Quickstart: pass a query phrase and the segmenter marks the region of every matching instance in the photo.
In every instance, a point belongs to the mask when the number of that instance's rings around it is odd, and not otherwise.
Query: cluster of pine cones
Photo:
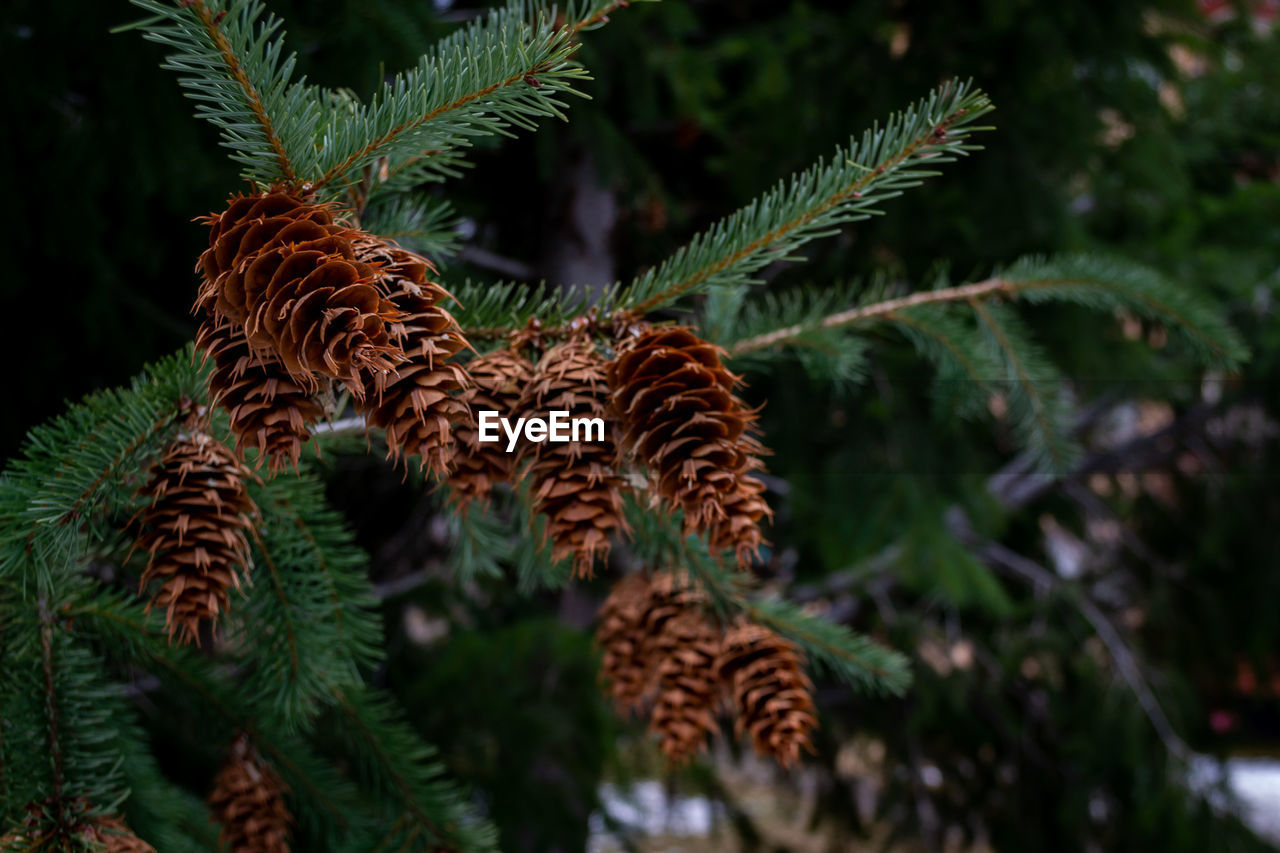
[[[211,363],[211,399],[227,411],[235,441],[234,453],[193,425],[152,470],[138,544],[150,556],[142,584],[162,583],[151,603],[165,610],[169,631],[184,641],[198,641],[200,624],[216,619],[247,570],[253,508],[244,484],[251,475],[242,460],[250,449],[270,473],[297,463],[311,426],[325,414],[318,400],[333,387],[346,388],[366,423],[383,431],[392,458],[418,457],[421,467],[447,481],[460,511],[487,500],[495,484],[525,482],[555,560],[571,560],[575,575],[589,577],[617,534],[624,533],[623,494],[639,478],[627,476],[631,466],[646,473],[653,502],[683,513],[686,532],[706,535],[713,549],[733,551],[740,566],[748,565],[762,542],[760,523],[771,515],[757,471],[763,449],[754,437],[755,414],[733,393],[738,380],[722,365],[722,352],[686,328],[615,322],[605,336],[597,322],[577,321],[554,345],[527,329],[513,334],[507,345],[462,363],[457,357],[470,348],[427,259],[343,223],[332,207],[280,190],[234,197],[225,212],[207,217],[211,239],[198,264],[204,278],[195,307],[203,318],[196,345]],[[603,442],[524,443],[512,454],[500,443],[480,443],[474,413],[486,410],[507,414],[567,411],[571,418],[598,418],[607,423]]]
[[[646,483],[652,505],[681,513],[686,534],[703,535],[714,552],[732,551],[740,568],[749,565],[762,543],[761,524],[771,516],[758,472],[764,450],[755,437],[756,414],[734,393],[739,380],[723,365],[723,352],[685,327],[655,327],[625,316],[604,323],[589,315],[553,332],[533,323],[490,352],[475,354],[446,305],[451,297],[437,282],[430,261],[344,223],[336,209],[281,190],[234,197],[225,211],[207,218],[211,239],[198,264],[204,278],[195,307],[203,316],[196,346],[211,363],[210,398],[229,414],[234,450],[213,439],[194,410],[143,486],[137,547],[149,555],[141,585],[159,584],[150,605],[164,609],[170,636],[191,643],[228,608],[231,591],[247,578],[256,513],[247,485],[257,476],[245,462],[247,451],[272,474],[297,463],[311,426],[326,413],[318,400],[343,387],[368,425],[384,431],[389,455],[399,462],[417,456],[423,469],[447,483],[459,512],[486,503],[497,484],[525,485],[554,560],[569,560],[576,576],[590,576],[616,536],[625,533],[623,494]],[[739,725],[760,749],[790,764],[807,744],[813,708],[798,652],[784,640],[755,625],[733,625],[725,636],[703,614],[697,593],[660,574],[652,584],[631,578],[619,585],[601,612],[601,636],[614,695],[626,707],[653,700],[653,725],[672,758],[688,757],[715,727],[716,705],[728,689],[737,705]],[[603,441],[522,442],[515,451],[479,440],[476,413],[490,409],[506,416],[566,411],[571,419],[600,419],[606,426]]]
[[[736,733],[747,735],[758,753],[775,759],[784,767],[798,762],[802,750],[811,749],[809,733],[817,723],[811,683],[804,671],[803,657],[792,643],[767,628],[740,618],[723,630],[707,613],[704,593],[677,573],[657,572],[651,578],[637,572],[620,579],[600,609],[596,639],[603,653],[601,674],[620,713],[634,713],[648,708],[651,732],[658,736],[661,748],[672,762],[684,762],[704,748],[709,737],[720,730],[716,718],[724,705],[733,708]]]

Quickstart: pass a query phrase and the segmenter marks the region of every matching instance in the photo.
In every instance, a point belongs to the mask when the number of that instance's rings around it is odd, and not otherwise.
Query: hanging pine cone
[[[368,238],[356,242],[357,255],[366,263],[381,266],[380,289],[401,317],[388,328],[393,343],[407,359],[392,372],[373,375],[356,407],[370,425],[384,429],[390,457],[397,459],[417,454],[426,470],[442,475],[448,471],[453,457],[453,429],[468,418],[468,407],[460,394],[471,385],[466,370],[448,360],[468,345],[455,318],[443,307],[450,294],[427,277],[435,271],[428,260],[384,241]]]
[[[580,418],[599,419],[604,423],[603,441],[584,440],[526,445],[525,455],[533,459],[527,475],[530,479],[533,509],[547,518],[546,538],[552,543],[554,560],[571,556],[575,576],[591,577],[594,559],[607,557],[613,532],[624,528],[621,494],[624,483],[617,469],[618,452],[612,438],[604,362],[587,336],[575,336],[551,348],[540,360],[520,410],[537,414],[567,410],[570,421]]]
[[[154,469],[150,480],[138,493],[152,500],[141,513],[141,533],[134,547],[148,552],[148,562],[140,580],[143,589],[156,579],[164,584],[148,605],[164,608],[170,637],[177,633],[180,642],[198,642],[201,622],[212,622],[227,608],[230,588],[240,586],[242,572],[248,574],[249,548],[246,532],[256,511],[245,487],[247,472],[231,451],[206,433],[195,431],[174,442]]]
[[[645,617],[650,605],[651,583],[643,573],[637,572],[626,576],[617,582],[600,608],[595,639],[602,651],[601,680],[605,682],[619,712],[624,714],[638,711],[650,686],[653,667],[647,652],[651,639],[645,628]]]
[[[362,395],[366,374],[389,371],[402,357],[388,337],[387,322],[399,318],[394,306],[378,291],[378,269],[356,259],[353,242],[361,233],[335,223],[330,206],[309,202],[281,190],[232,198],[227,210],[204,220],[210,225],[210,245],[199,261],[206,281],[197,304],[211,304],[219,317],[244,327],[249,343],[257,350],[274,354],[297,383],[314,390],[319,375],[343,380],[356,396]]]
[[[519,407],[523,393],[532,379],[532,365],[519,351],[512,349],[499,349],[474,359],[466,366],[474,385],[461,396],[469,411],[468,419],[455,431],[454,468],[449,477],[449,486],[460,510],[464,512],[473,501],[485,503],[494,484],[511,482],[516,470],[517,454],[507,452],[504,443],[480,443],[476,419],[480,411],[496,411],[505,416],[512,416]]]
[[[745,622],[732,628],[725,636],[723,650],[716,664],[717,673],[722,682],[731,686],[737,717],[735,727],[739,734],[747,733],[758,754],[774,757],[784,768],[798,762],[801,749],[812,749],[808,734],[816,725],[816,713],[812,695],[813,686],[803,669],[803,660],[795,645],[766,628]]]
[[[74,849],[89,849],[111,853],[156,853],[155,848],[137,837],[129,828],[123,819],[113,815],[92,816],[89,801],[83,798],[75,798],[62,809],[62,825],[52,825],[47,816],[56,809],[51,797],[43,803],[32,803],[27,806],[26,814],[20,827],[0,837],[0,853],[20,853]]]
[[[264,763],[246,736],[242,734],[233,742],[230,754],[215,779],[207,801],[215,819],[221,824],[220,841],[233,853],[288,853],[292,818],[284,798],[287,788],[277,774]]]
[[[236,438],[235,451],[243,458],[245,450],[251,448],[258,452],[257,465],[266,460],[271,475],[288,464],[296,469],[302,448],[310,439],[309,425],[323,417],[323,409],[308,390],[294,380],[278,361],[268,354],[254,351],[249,345],[242,328],[207,314],[197,333],[196,345],[214,365],[208,380],[212,401],[228,412],[232,430]]]
[[[684,762],[705,747],[707,737],[718,730],[715,712],[723,691],[714,666],[721,652],[722,634],[698,608],[689,608],[665,623],[656,639],[655,648],[659,654],[657,694],[650,720],[650,731],[659,735],[661,748],[671,762]]]
[[[640,332],[620,343],[618,357],[608,366],[613,405],[623,425],[621,444],[652,470],[655,491],[669,506],[683,510],[686,532],[707,533],[714,547],[734,550],[740,566],[748,565],[762,540],[758,523],[772,515],[762,496],[763,484],[748,472],[761,466],[758,456],[762,449],[752,435],[756,416],[732,392],[738,379],[722,365],[722,351],[683,327],[661,327]]]

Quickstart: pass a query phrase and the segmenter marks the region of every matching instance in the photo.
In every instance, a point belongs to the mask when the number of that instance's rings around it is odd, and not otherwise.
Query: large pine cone
[[[209,380],[212,401],[228,412],[235,439],[235,450],[242,458],[247,448],[258,451],[257,464],[266,461],[272,475],[288,463],[296,469],[302,448],[311,439],[308,425],[323,417],[323,409],[308,390],[294,380],[277,360],[250,347],[242,328],[207,315],[197,334],[196,345],[214,365]]]
[[[455,432],[454,468],[449,478],[450,491],[462,512],[474,501],[484,504],[495,484],[512,482],[517,466],[518,454],[506,452],[506,437],[500,433],[500,441],[496,443],[480,443],[477,419],[481,411],[495,411],[506,418],[515,416],[524,392],[532,378],[532,364],[516,349],[499,349],[476,358],[467,365],[468,372],[475,385],[461,396],[470,409],[468,419]]]
[[[206,281],[197,304],[212,304],[217,315],[244,327],[249,343],[259,350],[274,353],[297,383],[314,389],[317,375],[340,379],[358,396],[363,393],[365,374],[389,370],[402,358],[388,337],[387,322],[398,318],[394,306],[378,291],[378,269],[356,259],[353,242],[361,233],[334,222],[331,208],[279,191],[232,198],[227,210],[205,219],[210,226],[210,245],[199,261]]]
[[[393,371],[373,375],[356,407],[370,425],[384,429],[390,457],[399,459],[416,454],[429,473],[446,474],[453,459],[453,430],[468,418],[468,407],[461,395],[471,384],[467,373],[460,365],[447,361],[468,345],[455,318],[443,307],[451,295],[427,276],[436,271],[428,260],[394,245],[367,237],[356,243],[357,254],[364,262],[381,265],[382,275],[379,285],[384,295],[392,302],[401,318],[389,327],[390,338],[407,359]]]
[[[148,552],[149,560],[140,580],[142,589],[158,579],[163,585],[148,605],[164,608],[170,637],[177,633],[180,642],[198,642],[201,622],[213,622],[228,606],[230,588],[240,586],[242,572],[247,574],[250,552],[246,532],[256,511],[246,489],[246,470],[230,450],[206,433],[196,431],[174,442],[154,469],[150,480],[139,492],[152,501],[141,513],[141,533],[134,547]]]
[[[287,788],[275,772],[263,762],[245,735],[240,735],[233,743],[230,755],[217,775],[207,801],[214,817],[221,825],[220,840],[225,847],[235,853],[288,853],[292,818],[284,798]]]
[[[750,471],[761,467],[758,456],[762,449],[752,434],[756,417],[732,392],[738,379],[722,365],[723,351],[683,327],[652,328],[620,343],[618,356],[608,367],[613,404],[623,424],[622,445],[652,470],[655,490],[669,506],[683,510],[686,532],[706,533],[715,549],[733,549],[740,566],[751,562],[762,539],[758,524],[772,514],[762,497],[764,486]]]
[[[613,533],[625,527],[622,516],[622,491],[624,483],[617,469],[618,453],[612,437],[613,426],[608,403],[609,395],[605,377],[605,364],[589,338],[577,335],[551,348],[541,359],[520,408],[530,416],[548,417],[552,411],[567,411],[570,422],[577,418],[600,419],[604,424],[603,441],[582,440],[557,443],[547,442],[526,445],[523,454],[533,459],[529,472],[533,509],[547,518],[546,536],[553,546],[553,559],[572,557],[575,576],[591,577],[595,558],[607,558]]]
[[[623,714],[637,711],[643,703],[651,683],[652,667],[648,651],[651,639],[645,628],[645,617],[650,605],[651,584],[643,573],[637,572],[618,580],[599,610],[595,639],[602,651],[600,678],[606,684],[617,708]]]
[[[650,731],[659,735],[661,748],[671,762],[684,762],[705,747],[707,737],[717,732],[716,708],[722,694],[722,686],[714,667],[721,652],[722,637],[720,632],[698,608],[690,608],[664,624],[662,632],[656,639],[656,647],[661,656],[657,669],[658,683],[657,694],[650,720]]]
[[[812,695],[813,687],[803,668],[803,660],[796,646],[768,629],[752,623],[740,623],[727,633],[722,654],[716,664],[717,673],[723,682],[731,685],[737,716],[735,727],[739,734],[747,732],[758,754],[774,757],[784,767],[798,762],[801,749],[812,749],[808,735],[816,725],[816,713]]]
[[[28,804],[21,827],[0,837],[0,852],[5,853],[27,853],[31,851],[49,851],[73,849],[89,849],[111,853],[156,853],[155,848],[135,835],[122,818],[112,815],[92,816],[89,800],[82,798],[73,799],[63,810],[63,820],[68,825],[56,826],[51,824],[47,816],[56,809],[51,797],[43,803]]]

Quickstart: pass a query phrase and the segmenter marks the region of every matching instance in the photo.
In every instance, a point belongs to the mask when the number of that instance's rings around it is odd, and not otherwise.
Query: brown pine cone
[[[288,853],[292,818],[284,798],[287,788],[277,774],[264,763],[245,735],[239,735],[232,745],[231,752],[215,779],[207,801],[215,819],[221,824],[220,841],[233,853]]]
[[[731,686],[737,717],[735,728],[739,734],[747,733],[758,754],[774,757],[784,768],[798,762],[801,749],[812,750],[808,734],[816,725],[816,712],[812,696],[813,686],[804,670],[802,657],[795,645],[768,629],[745,621],[732,628],[725,636],[723,650],[716,664],[717,673],[722,682]]]
[[[356,405],[368,424],[384,429],[390,457],[399,459],[416,454],[429,473],[446,474],[453,459],[453,430],[468,418],[468,408],[462,394],[471,384],[467,372],[460,365],[447,361],[468,345],[455,318],[443,307],[450,295],[427,276],[436,272],[428,260],[384,241],[368,237],[356,242],[357,255],[365,262],[381,266],[380,289],[401,317],[388,327],[391,340],[407,359],[391,372],[374,374]]]
[[[214,365],[208,380],[212,401],[229,413],[232,430],[236,438],[235,452],[243,458],[246,448],[257,450],[257,465],[267,462],[269,472],[273,474],[288,464],[296,469],[302,448],[310,439],[308,425],[323,418],[323,409],[308,390],[294,380],[277,360],[250,347],[242,328],[207,314],[197,334],[196,345]]]
[[[226,211],[205,218],[210,227],[210,246],[199,259],[205,280],[197,305],[212,305],[217,316],[244,327],[249,343],[257,350],[275,354],[296,383],[313,390],[320,375],[342,380],[356,396],[362,395],[366,376],[389,370],[403,358],[388,336],[387,323],[399,318],[395,307],[379,292],[377,268],[356,259],[353,242],[361,232],[335,223],[329,206],[303,200],[284,191],[233,197]]]
[[[230,588],[240,586],[242,573],[247,575],[250,553],[246,532],[256,511],[246,489],[247,472],[231,451],[206,433],[197,431],[177,439],[153,469],[150,481],[138,492],[152,501],[140,514],[141,533],[134,547],[150,555],[139,585],[144,589],[155,579],[164,584],[147,605],[164,608],[170,639],[177,631],[179,642],[198,642],[201,622],[213,622],[228,606]]]
[[[525,446],[523,456],[533,459],[527,475],[530,479],[533,509],[547,518],[546,536],[553,546],[553,559],[572,557],[575,577],[591,577],[595,558],[606,559],[614,532],[625,529],[622,513],[622,490],[625,484],[617,469],[618,452],[613,440],[604,362],[598,354],[592,341],[584,336],[575,336],[551,348],[540,360],[519,411],[546,418],[552,411],[567,411],[570,421],[580,418],[599,419],[604,422],[603,441],[584,440],[554,443],[549,441]]]
[[[651,587],[649,579],[640,571],[619,579],[599,609],[595,639],[602,651],[600,678],[606,684],[620,714],[638,711],[651,684],[654,667],[646,653],[651,639],[645,629],[645,616],[649,607]]]
[[[53,809],[52,797],[42,803],[32,803],[26,807],[26,814],[20,827],[0,837],[0,850],[4,853],[21,853],[85,848],[112,853],[156,853],[155,848],[135,835],[122,818],[112,815],[92,816],[88,799],[76,798],[63,809],[63,820],[67,825],[51,826],[45,816]]]
[[[501,434],[499,443],[480,443],[477,420],[480,411],[497,411],[501,416],[514,417],[519,409],[522,396],[532,378],[532,365],[519,351],[512,349],[499,349],[476,358],[467,365],[469,375],[475,384],[461,396],[469,408],[468,418],[455,432],[454,468],[449,477],[449,486],[460,510],[464,512],[474,500],[484,505],[494,484],[512,482],[517,466],[518,454],[506,452],[506,437]]]
[[[757,455],[763,450],[752,434],[757,415],[732,393],[738,379],[722,365],[722,351],[684,327],[663,327],[646,330],[623,341],[608,371],[614,408],[623,425],[621,444],[652,471],[655,491],[669,506],[683,510],[686,532],[707,533],[714,549],[733,549],[740,566],[748,566],[762,540],[758,524],[772,514],[762,497],[763,484],[747,472],[762,467]]]
[[[707,736],[717,732],[716,707],[722,694],[722,685],[717,675],[715,664],[721,652],[722,639],[720,631],[698,608],[689,608],[665,623],[655,645],[661,656],[657,667],[658,685],[649,728],[660,737],[660,747],[670,761],[677,763],[686,761],[706,746]]]

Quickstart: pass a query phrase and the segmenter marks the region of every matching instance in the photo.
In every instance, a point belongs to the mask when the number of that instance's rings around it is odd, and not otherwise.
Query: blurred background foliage
[[[1275,3],[983,0],[979,2],[673,0],[630,8],[587,38],[580,56],[596,78],[566,124],[474,151],[474,168],[440,188],[463,214],[461,254],[447,261],[444,279],[511,277],[596,287],[657,261],[701,228],[947,77],[973,77],[998,106],[983,152],[811,251],[809,265],[768,269],[770,287],[833,286],[876,277],[920,288],[945,268],[954,280],[978,280],[1025,254],[1087,249],[1140,260],[1221,301],[1255,356],[1240,376],[1202,376],[1165,343],[1162,330],[1122,315],[1109,322],[1061,306],[1028,315],[1079,402],[1084,462],[1057,483],[1023,472],[999,417],[965,421],[940,401],[930,374],[905,341],[885,340],[850,383],[820,384],[796,364],[747,379],[764,412],[778,519],[766,570],[772,582],[915,655],[917,684],[903,701],[856,698],[824,684],[821,747],[802,772],[775,776],[729,748],[665,782],[675,791],[709,797],[727,829],[708,849],[850,849],[855,838],[919,849],[1251,850],[1261,842],[1186,788],[1181,740],[1198,755],[1274,751],[1280,736],[1280,573],[1276,569],[1280,325],[1274,320],[1280,253],[1280,57]],[[8,58],[3,300],[15,358],[0,433],[8,456],[26,428],[92,388],[121,383],[143,364],[192,338],[193,264],[205,235],[191,218],[217,208],[238,183],[210,128],[194,119],[152,45],[108,30],[133,18],[126,3],[61,4],[16,0],[0,30],[0,51]],[[457,582],[446,568],[450,537],[436,497],[372,459],[328,459],[332,496],[354,523],[385,592],[392,656],[384,677],[503,829],[504,850],[578,850],[615,821],[601,804],[601,784],[662,774],[637,724],[617,723],[599,696],[587,626],[608,581],[525,596],[492,577]],[[474,11],[473,4],[387,0],[272,0],[309,80],[367,92]],[[1149,700],[1122,673],[1117,653],[1132,655]],[[1169,721],[1164,735],[1151,721],[1150,700]]]

